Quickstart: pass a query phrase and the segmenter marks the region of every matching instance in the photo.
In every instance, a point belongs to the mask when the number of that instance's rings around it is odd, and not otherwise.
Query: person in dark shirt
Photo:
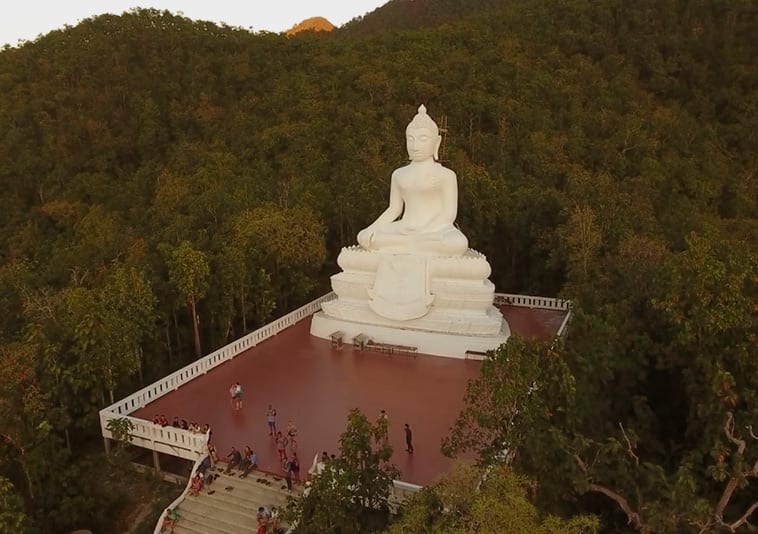
[[[202,473],[204,476],[211,467],[211,458],[208,456],[206,456],[198,467],[197,473]]]
[[[296,453],[293,453],[289,461],[289,468],[291,475],[294,479],[296,483],[300,483],[300,467],[299,460]]]
[[[244,478],[249,475],[252,470],[257,468],[257,454],[253,451],[251,447],[247,446],[246,445],[241,467],[243,471],[239,478]]]
[[[226,472],[227,474],[231,472],[231,470],[237,467],[241,464],[242,456],[240,452],[235,448],[233,446],[231,452],[227,456],[228,466]]]
[[[406,443],[406,451],[410,453],[414,453],[414,449],[412,441],[412,431],[407,422],[404,426],[405,437]]]

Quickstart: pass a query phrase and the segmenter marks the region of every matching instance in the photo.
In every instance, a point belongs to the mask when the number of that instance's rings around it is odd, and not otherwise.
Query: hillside
[[[487,254],[498,291],[571,298],[577,310],[565,346],[554,349],[568,367],[560,377],[547,377],[535,408],[543,417],[518,437],[525,442],[513,468],[538,481],[538,505],[547,513],[597,513],[611,532],[626,532],[628,517],[614,501],[592,490],[591,482],[628,496],[652,532],[679,532],[714,519],[728,478],[757,459],[753,442],[739,455],[723,426],[729,414],[737,432],[757,423],[758,373],[754,356],[756,237],[758,87],[756,27],[753,9],[741,3],[618,1],[393,1],[337,31],[261,35],[149,9],[91,19],[0,53],[0,304],[5,313],[0,325],[0,491],[40,533],[108,523],[107,496],[84,477],[72,451],[96,441],[97,411],[111,397],[127,393],[326,291],[337,253],[387,205],[390,173],[406,161],[404,129],[421,102],[447,129],[443,162],[458,174],[458,223],[473,247]],[[754,478],[741,479],[721,516],[738,518],[756,497]],[[597,462],[584,470],[567,451]]]
[[[340,31],[356,36],[363,36],[390,31],[407,30],[436,27],[446,23],[455,23],[466,17],[477,15],[504,8],[508,5],[507,0],[390,0],[375,10],[361,17],[357,17],[341,27]]]

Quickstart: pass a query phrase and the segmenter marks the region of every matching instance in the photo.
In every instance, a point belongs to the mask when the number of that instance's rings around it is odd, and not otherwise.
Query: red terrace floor
[[[211,424],[214,441],[221,458],[234,446],[241,449],[248,444],[258,452],[260,469],[273,472],[281,471],[274,444],[268,435],[265,413],[268,404],[272,403],[278,411],[277,425],[284,430],[288,421],[293,420],[298,428],[298,451],[304,476],[316,452],[338,453],[338,437],[345,428],[348,410],[357,407],[373,420],[383,408],[390,417],[390,442],[395,451],[392,461],[400,468],[402,480],[423,485],[429,484],[449,469],[451,461],[440,453],[440,443],[462,408],[467,382],[478,375],[481,363],[476,361],[420,355],[416,357],[386,355],[365,351],[354,351],[350,345],[334,349],[329,341],[309,336],[310,319],[306,319],[178,389],[164,396],[132,415],[151,420],[156,413],[165,414],[170,421],[175,415],[188,420]],[[553,337],[565,316],[565,312],[503,306],[502,310],[513,332],[530,337]],[[244,406],[240,412],[230,409],[228,390],[231,383],[239,380],[245,388]],[[413,430],[415,454],[406,454],[402,425],[407,422]]]

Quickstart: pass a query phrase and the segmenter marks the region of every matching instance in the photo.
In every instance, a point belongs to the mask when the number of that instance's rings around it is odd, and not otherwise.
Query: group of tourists
[[[385,410],[381,409],[377,422],[378,434],[377,438],[381,443],[387,445],[389,438],[389,418]],[[405,451],[409,453],[414,453],[413,438],[413,433],[408,423],[405,423],[403,429],[406,445]]]
[[[177,416],[174,416],[173,420],[170,425],[168,419],[164,414],[155,414],[152,423],[164,427],[170,426],[195,433],[202,434],[206,434],[210,433],[210,425],[206,424],[202,426],[196,422],[189,422],[185,419],[181,419]]]
[[[227,463],[226,474],[231,474],[234,469],[239,469],[243,472],[239,475],[241,479],[249,475],[250,472],[258,467],[258,462],[257,453],[249,446],[245,446],[243,454],[233,446],[230,452],[226,457]]]
[[[268,532],[276,532],[280,525],[279,509],[273,505],[269,508],[261,506],[257,509],[256,519],[258,527],[257,534],[264,534]]]

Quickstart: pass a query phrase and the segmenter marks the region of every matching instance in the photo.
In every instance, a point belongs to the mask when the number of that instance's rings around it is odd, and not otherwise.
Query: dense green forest
[[[446,130],[442,160],[459,175],[459,224],[473,247],[487,254],[498,291],[571,298],[576,311],[567,340],[552,350],[516,339],[489,360],[444,448],[451,455],[474,449],[483,463],[498,461],[503,442],[511,444],[513,470],[535,482],[533,499],[542,515],[596,514],[607,532],[673,532],[754,531],[758,518],[758,360],[756,345],[758,90],[758,6],[751,0],[674,1],[396,0],[332,33],[258,34],[150,10],[100,16],[0,52],[0,443],[0,532],[61,532],[84,525],[103,530],[120,497],[86,451],[99,446],[99,408],[327,291],[337,252],[386,206],[390,172],[405,161],[403,130],[421,102]]]

